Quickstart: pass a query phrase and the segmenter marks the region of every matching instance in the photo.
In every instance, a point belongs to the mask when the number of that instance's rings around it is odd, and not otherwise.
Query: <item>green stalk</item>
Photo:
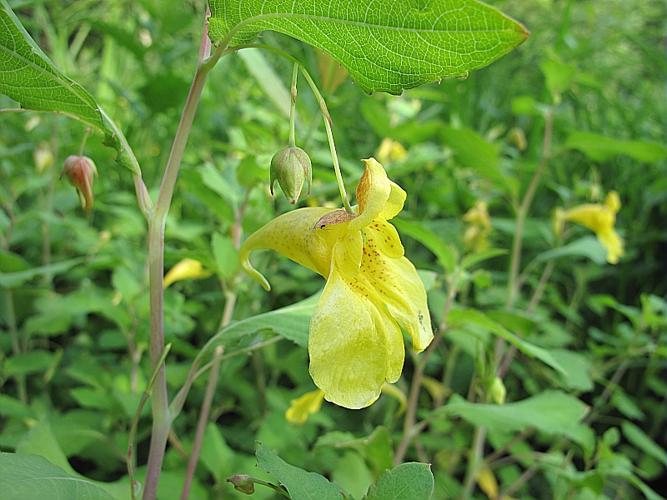
[[[164,235],[166,219],[171,203],[182,159],[197,109],[208,74],[223,54],[223,46],[218,47],[213,55],[209,57],[210,44],[206,26],[203,31],[198,65],[186,101],[164,172],[156,205],[149,218],[148,242],[148,252],[151,322],[151,340],[150,351],[153,367],[157,372],[152,398],[152,408],[153,420],[143,500],[155,500],[157,493],[157,488],[171,423],[164,363],[159,360],[164,348],[164,320],[163,285],[164,259]]]
[[[297,88],[297,84],[299,68],[299,64],[295,63],[293,67],[291,86],[290,100],[289,131],[289,147],[295,147],[295,123],[296,107],[297,95],[298,91]]]
[[[145,404],[149,398],[158,373],[155,368],[148,383],[142,394],[133,419],[131,423],[128,439],[128,447],[126,455],[126,460],[131,489],[131,496],[132,500],[136,499],[136,490],[134,476],[134,468],[136,457],[135,446],[136,434],[139,420]],[[171,344],[167,344],[160,358],[160,367],[165,360],[171,348]]]
[[[313,93],[319,104],[325,127],[335,173],[340,195],[345,209],[349,213],[354,213],[349,202],[344,183],[338,159],[332,128],[332,120],[325,101],[313,79],[302,65],[301,70]]]

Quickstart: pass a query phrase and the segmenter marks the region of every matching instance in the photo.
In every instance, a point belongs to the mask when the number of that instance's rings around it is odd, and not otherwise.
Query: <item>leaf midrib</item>
[[[228,31],[224,38],[229,40],[244,27],[255,22],[259,22],[276,18],[297,18],[312,21],[321,21],[333,23],[393,31],[421,33],[439,33],[446,34],[459,33],[463,34],[468,33],[501,33],[506,32],[520,34],[524,34],[524,32],[509,27],[501,29],[472,29],[462,30],[458,29],[454,30],[437,29],[433,28],[429,29],[424,29],[412,27],[386,25],[371,23],[364,21],[349,20],[333,17],[312,15],[310,14],[285,13],[269,13],[243,19]],[[221,16],[213,19],[224,19]]]
[[[85,106],[95,112],[95,108],[91,106],[87,100],[85,95],[81,94],[76,85],[73,85],[71,81],[67,79],[63,79],[58,73],[53,72],[48,69],[36,64],[18,52],[10,49],[4,45],[0,45],[0,49],[13,58],[36,70],[40,73],[47,76],[58,83],[63,87],[67,88],[77,97],[82,101]],[[99,129],[101,125],[87,120],[82,120]],[[40,55],[33,52],[38,58]]]

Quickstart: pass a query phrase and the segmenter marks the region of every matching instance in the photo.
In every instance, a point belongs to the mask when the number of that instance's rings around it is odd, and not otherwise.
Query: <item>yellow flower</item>
[[[325,277],[327,281],[310,323],[309,348],[311,376],[327,400],[344,407],[356,409],[368,406],[378,398],[385,381],[393,384],[400,376],[405,356],[401,327],[411,336],[413,349],[420,353],[433,339],[425,289],[414,267],[404,255],[404,249],[396,230],[388,221],[401,212],[406,196],[405,191],[388,179],[383,167],[374,159],[368,159],[356,193],[358,205],[354,214],[322,207],[298,209],[279,216],[249,237],[241,248],[240,256],[244,269],[270,291],[268,281],[250,265],[249,254],[256,249],[272,249]]]
[[[565,211],[560,209],[556,209],[555,220],[555,228],[557,234],[561,234],[563,223],[566,221],[577,223],[595,232],[598,239],[607,251],[607,261],[611,264],[616,264],[624,253],[623,246],[623,241],[614,229],[617,214],[621,206],[619,195],[615,191],[611,191],[606,198],[604,204],[584,204]]]
[[[407,156],[407,152],[402,144],[389,138],[384,138],[376,153],[380,163],[387,163],[395,161],[403,161]]]
[[[474,252],[480,252],[488,249],[490,245],[488,238],[491,231],[491,220],[488,211],[487,202],[479,200],[470,210],[464,214],[463,219],[468,225],[464,234],[464,243],[466,247]]]
[[[310,415],[316,413],[320,410],[324,398],[324,394],[320,389],[308,392],[297,398],[292,400],[290,406],[285,414],[285,418],[291,423],[301,425],[307,421]]]
[[[175,282],[183,280],[205,278],[211,275],[210,273],[204,270],[202,263],[194,259],[187,258],[178,262],[167,274],[164,279],[163,287],[166,288]]]

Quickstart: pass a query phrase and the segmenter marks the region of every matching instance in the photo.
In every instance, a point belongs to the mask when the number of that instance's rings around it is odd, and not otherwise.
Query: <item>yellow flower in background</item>
[[[481,252],[488,249],[490,245],[488,238],[491,231],[491,220],[488,211],[488,206],[486,202],[479,200],[469,211],[464,214],[463,219],[468,225],[464,234],[464,244],[466,248],[474,252]]]
[[[187,258],[178,262],[166,275],[163,283],[163,287],[166,288],[175,282],[190,279],[199,279],[209,277],[210,273],[204,270],[202,263],[194,259]]]
[[[403,161],[407,156],[407,152],[402,144],[389,138],[384,138],[376,153],[378,159],[380,163],[389,163],[395,161]]]
[[[291,423],[301,425],[307,421],[310,415],[316,413],[320,410],[324,398],[324,394],[320,389],[308,392],[297,398],[292,400],[288,409],[285,414],[285,418]]]
[[[249,258],[251,252],[258,249],[272,249],[328,279],[310,323],[309,348],[311,376],[327,400],[344,407],[356,409],[368,406],[378,398],[385,382],[393,383],[400,377],[405,355],[401,327],[411,336],[413,349],[419,353],[426,348],[433,338],[425,290],[415,268],[404,255],[404,250],[396,229],[388,222],[402,210],[406,194],[398,185],[389,180],[383,167],[374,159],[368,159],[356,192],[358,206],[354,214],[322,207],[298,209],[279,216],[249,237],[239,252],[244,269],[269,291],[270,286],[264,277],[252,267]]]
[[[620,209],[621,205],[619,196],[615,191],[611,191],[606,198],[604,204],[584,204],[568,210],[557,209],[555,215],[555,233],[560,235],[565,221],[577,223],[587,228],[596,233],[597,238],[607,251],[607,261],[611,264],[616,264],[624,252],[623,245],[623,241],[615,230],[616,215]]]

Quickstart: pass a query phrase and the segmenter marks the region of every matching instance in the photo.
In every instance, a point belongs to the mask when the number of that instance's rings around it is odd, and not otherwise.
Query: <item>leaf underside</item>
[[[91,95],[82,87],[61,73],[34,42],[22,26],[5,1],[0,0],[0,93],[7,95],[27,109],[63,113],[76,118],[102,131],[106,130],[98,107]]]
[[[210,0],[209,35],[214,42],[233,47],[247,43],[263,30],[271,30],[285,34],[324,50],[341,63],[365,92],[381,91],[398,94],[407,89],[446,78],[466,76],[469,71],[483,67],[503,56],[526,39],[528,33],[522,25],[489,6],[475,0],[370,0],[363,2],[347,0]]]

